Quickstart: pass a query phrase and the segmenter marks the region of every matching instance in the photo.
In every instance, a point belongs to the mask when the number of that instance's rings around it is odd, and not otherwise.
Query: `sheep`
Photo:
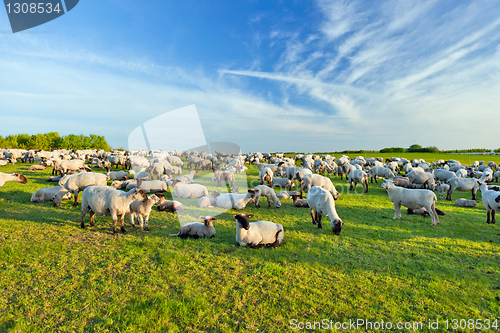
[[[65,175],[71,170],[75,171],[79,170],[85,166],[84,161],[80,160],[61,160],[59,161],[54,161],[53,174],[54,176],[55,172],[55,171],[59,171],[61,175]]]
[[[259,185],[254,188],[255,192],[256,190],[256,195],[254,199],[256,208],[260,208],[260,205],[259,200],[261,196],[265,196],[267,199],[268,208],[270,208],[270,201],[272,200],[276,207],[276,208],[280,208],[281,207],[281,203],[278,199],[273,189],[265,185]]]
[[[334,198],[331,193],[327,190],[318,186],[314,186],[308,191],[307,198],[307,203],[311,210],[312,224],[318,224],[318,228],[322,228],[321,219],[321,214],[328,216],[330,220],[332,231],[335,235],[340,235],[343,223],[336,211],[335,206]]]
[[[442,183],[444,184],[439,184],[437,190],[438,188],[439,195],[439,199],[444,199],[445,196],[447,191],[448,191],[450,187],[448,184]]]
[[[398,176],[393,179],[395,186],[397,186],[411,189],[415,189],[416,187],[416,185],[412,184],[407,177],[402,177]]]
[[[147,181],[152,180],[149,174],[145,171],[140,171],[133,175],[135,180],[141,179]]]
[[[277,247],[281,245],[284,237],[284,227],[280,224],[269,221],[260,221],[249,223],[248,219],[253,217],[253,214],[233,214],[233,216],[236,220],[236,242],[241,246],[249,246],[252,248],[257,248],[264,245],[273,248]]]
[[[497,182],[498,184],[498,180],[500,177],[500,171],[495,171],[493,175],[493,178],[492,182]]]
[[[142,181],[142,179],[138,179],[137,182],[137,188],[142,189],[145,193],[156,192],[165,192],[169,189],[165,181],[159,180]],[[133,183],[131,183],[127,185],[127,189],[131,188],[133,187]]]
[[[472,208],[474,208],[476,205],[477,201],[475,200],[468,200],[464,198],[460,198],[455,201],[455,205],[459,207]]]
[[[455,171],[455,176],[461,178],[465,178],[469,175],[468,174],[467,170],[463,169],[462,169]],[[450,178],[452,178],[451,176]]]
[[[235,179],[234,173],[227,171],[222,171],[222,172],[217,168],[211,168],[214,173],[213,177],[217,182],[217,187],[221,187],[221,181],[228,182],[230,183],[232,188],[236,187],[234,183]]]
[[[166,159],[170,164],[179,165],[182,167],[184,164],[184,162],[177,156],[167,156]]]
[[[350,190],[356,190],[357,184],[359,182],[362,184],[363,188],[363,193],[367,193],[368,191],[368,174],[365,172],[361,170],[354,170],[349,173]],[[353,185],[354,182],[354,187]]]
[[[61,180],[62,176],[50,176],[47,180],[47,182],[59,182]]]
[[[442,169],[435,169],[434,172],[434,178],[437,180],[445,182],[449,179],[457,176],[458,175],[453,172]]]
[[[27,169],[31,171],[36,170],[45,170],[45,166],[41,165],[32,165]]]
[[[300,194],[296,191],[281,191],[276,193],[277,198],[284,199],[291,199],[293,194]]]
[[[79,192],[82,191],[89,186],[97,185],[100,186],[106,186],[107,183],[105,174],[89,172],[73,175],[64,177],[59,181],[59,185],[63,185],[62,186],[61,190],[57,193],[53,199],[54,207],[58,207],[63,199],[67,192],[71,192],[74,196],[74,206],[78,205]]]
[[[218,219],[210,216],[201,216],[198,218],[204,221],[204,223],[197,222],[193,222],[185,224],[180,230],[177,234],[171,234],[168,236],[177,237],[175,236],[185,239],[189,237],[196,239],[201,238],[211,238],[215,236],[216,232],[215,228],[212,223]]]
[[[117,155],[113,155],[111,156],[107,156],[106,161],[108,161],[111,165],[111,167],[115,166],[117,169],[119,165],[121,165],[123,170],[127,169],[126,168],[127,160],[125,156]]]
[[[435,203],[437,199],[436,195],[431,191],[426,189],[407,189],[395,186],[393,180],[389,179],[385,179],[385,181],[382,185],[388,192],[390,201],[393,202],[395,211],[393,219],[400,219],[401,215],[401,205],[411,209],[419,209],[423,207],[430,213],[432,220],[431,225],[435,225],[439,224],[439,219],[436,210]]]
[[[451,197],[452,193],[456,190],[463,191],[471,191],[472,195],[472,200],[476,200],[476,193],[479,188],[480,184],[481,183],[477,180],[472,178],[462,178],[454,177],[449,179],[446,183],[450,185],[450,189],[448,190],[446,200],[451,201]]]
[[[500,195],[497,191],[489,190],[486,183],[481,183],[480,188],[483,203],[487,211],[487,219],[486,223],[491,224],[495,224],[496,222],[495,215],[497,211],[500,211]],[[491,221],[490,218],[490,211],[491,213]]]
[[[21,174],[17,173],[4,173],[0,172],[0,187],[4,185],[6,181],[16,181],[20,183],[25,184],[27,183],[27,180],[25,176]]]
[[[159,197],[156,194],[150,195],[146,201],[132,201],[129,206],[131,224],[135,227],[134,218],[136,215],[139,222],[141,231],[149,231],[149,227],[148,223],[149,217],[151,213],[151,209],[153,205],[157,205],[160,201]],[[145,222],[145,229],[144,226],[144,220]]]
[[[216,205],[216,199],[220,194],[220,192],[216,190],[211,192],[211,194],[207,196],[205,196],[199,199],[198,203],[198,207],[215,207]]]
[[[164,165],[160,162],[156,162],[158,163],[153,163],[149,169],[149,171],[151,175],[151,179],[155,179],[154,178],[156,175],[156,179],[159,180],[161,176],[164,172],[165,170]]]
[[[407,172],[407,176],[410,182],[414,184],[422,184],[424,188],[428,187],[429,189],[434,190],[435,190],[436,186],[435,184],[434,175],[428,172],[414,168],[408,174]]]
[[[272,187],[280,187],[280,189],[286,189],[288,188],[290,190],[295,187],[295,186],[294,182],[293,182],[287,178],[273,178],[271,184]]]
[[[125,179],[125,180],[129,179],[129,173],[126,171],[110,171],[110,167],[106,167],[106,175],[109,180],[121,180]]]
[[[95,214],[98,214],[112,217],[114,227],[112,232],[117,235],[117,224],[118,218],[120,218],[121,226],[121,232],[125,234],[124,221],[125,214],[129,213],[129,206],[131,202],[135,200],[144,201],[148,199],[147,195],[141,190],[137,191],[134,189],[128,192],[125,192],[105,186],[89,186],[83,191],[82,196],[81,228],[85,228],[84,219],[87,213],[90,213],[90,225],[95,226],[94,220]]]
[[[175,191],[174,196],[180,198],[200,198],[204,196],[208,195],[208,191],[206,187],[202,185],[198,184],[175,184]]]
[[[273,178],[273,172],[270,167],[265,167],[261,169],[259,174],[260,182],[259,184],[262,185],[267,181],[270,183],[268,184],[272,184]]]
[[[166,200],[163,195],[164,194],[160,193],[155,194],[158,196],[160,201],[158,206],[158,210],[161,211],[175,213],[179,212],[184,210],[184,207],[182,203],[178,201],[170,200]]]
[[[41,188],[36,191],[31,197],[30,201],[36,203],[44,203],[52,200],[57,193],[61,190],[62,186],[52,186],[54,187]],[[71,192],[67,192],[62,198],[62,200],[70,200],[72,196]]]
[[[293,200],[293,203],[295,207],[304,208],[309,208],[309,206],[306,199],[298,199],[299,195],[298,193],[296,194],[292,194],[291,196]]]
[[[244,209],[249,202],[255,198],[257,192],[253,189],[248,189],[247,193],[241,194],[236,194],[230,193],[222,194],[216,198],[216,203],[217,207],[228,209]]]
[[[194,184],[194,179],[193,181],[194,175],[197,171],[195,169],[191,169],[189,173],[189,174],[184,175],[176,177],[173,181],[174,187],[177,183],[184,184]]]
[[[308,191],[312,186],[318,186],[323,188],[330,192],[335,200],[337,199],[340,194],[337,191],[331,180],[328,178],[320,175],[314,174],[308,174],[303,177],[301,182],[300,195],[301,199],[303,196],[303,191],[306,187]]]
[[[408,208],[407,210],[407,214],[410,215],[420,215],[423,217],[429,216],[430,215],[426,208],[414,209]],[[445,213],[442,211],[436,208],[436,212],[438,216],[445,216]]]

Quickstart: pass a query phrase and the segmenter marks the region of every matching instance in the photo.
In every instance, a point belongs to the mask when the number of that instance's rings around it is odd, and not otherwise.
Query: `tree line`
[[[42,134],[40,133],[31,135],[27,134],[17,134],[4,137],[0,135],[0,147],[10,149],[41,149],[45,150],[62,149],[103,149],[109,151],[110,147],[103,136],[92,134],[87,136],[82,134],[79,135],[71,134],[64,136],[60,136],[58,132],[51,132]]]

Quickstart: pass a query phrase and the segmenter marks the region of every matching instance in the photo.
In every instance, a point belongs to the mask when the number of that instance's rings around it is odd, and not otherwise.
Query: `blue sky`
[[[62,134],[103,134],[112,146],[128,148],[127,138],[133,129],[150,119],[169,111],[190,105],[196,105],[207,141],[229,141],[239,144],[243,151],[333,151],[351,149],[374,149],[418,143],[424,146],[434,145],[441,149],[498,148],[498,116],[500,109],[500,2],[489,1],[145,1],[113,0],[105,1],[82,0],[72,11],[52,22],[12,35],[5,10],[0,9],[0,135],[57,131]],[[165,124],[165,136],[170,131]]]

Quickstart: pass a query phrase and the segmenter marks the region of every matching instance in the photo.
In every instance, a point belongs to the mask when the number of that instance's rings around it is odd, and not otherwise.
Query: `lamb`
[[[395,176],[393,172],[389,169],[381,166],[375,166],[371,168],[371,174],[370,179],[371,177],[371,184],[375,178],[375,183],[379,183],[377,181],[377,177],[384,178],[394,178]]]
[[[336,211],[335,206],[334,198],[331,193],[327,190],[318,186],[314,186],[308,191],[307,198],[307,202],[311,210],[312,224],[318,224],[318,228],[322,228],[321,219],[321,215],[327,215],[330,220],[332,231],[335,235],[340,235],[343,223]]]
[[[114,226],[113,230],[114,234],[117,234],[117,224],[118,218],[120,218],[121,226],[121,232],[125,234],[124,221],[125,214],[129,213],[129,205],[133,200],[146,201],[148,198],[142,190],[137,191],[134,189],[128,192],[117,190],[107,186],[89,186],[83,191],[82,196],[81,228],[85,228],[84,218],[87,213],[90,213],[90,225],[95,226],[94,219],[95,214],[98,214],[112,217]]]
[[[337,191],[331,180],[328,178],[320,175],[314,174],[308,174],[303,177],[301,182],[300,195],[301,199],[303,195],[303,191],[306,187],[308,191],[312,186],[318,186],[323,188],[330,192],[335,200],[337,199],[340,194]]]
[[[0,172],[0,187],[4,185],[6,181],[16,181],[20,183],[25,184],[27,183],[27,180],[25,176],[21,174],[17,173],[4,173]]]
[[[447,184],[443,184],[445,183],[441,184],[438,184],[439,199],[444,199],[446,193],[450,188],[451,187]]]
[[[260,185],[263,185],[267,180],[271,186],[273,179],[273,172],[270,167],[265,167],[261,169],[259,175],[260,181]]]
[[[478,180],[471,178],[462,178],[454,177],[449,179],[446,183],[450,185],[450,189],[448,191],[446,200],[451,201],[451,197],[452,193],[456,190],[463,191],[471,191],[472,195],[472,200],[476,200],[476,193],[479,188],[481,184]]]
[[[157,195],[153,194],[153,195],[149,196],[146,201],[132,201],[129,206],[131,224],[135,227],[134,218],[136,216],[140,223],[140,227],[141,231],[149,231],[149,227],[148,222],[151,211],[152,206],[157,204],[161,201]],[[144,219],[145,221],[145,229],[144,226]]]
[[[481,190],[483,204],[484,204],[487,211],[487,219],[486,223],[491,224],[495,224],[496,222],[495,215],[497,211],[500,211],[500,195],[497,191],[489,190],[486,183],[482,183],[480,187],[480,192]],[[490,211],[491,213],[491,221],[490,218]]]
[[[260,208],[260,205],[259,200],[261,196],[265,196],[267,199],[268,208],[270,208],[270,201],[272,200],[276,207],[276,208],[280,208],[281,207],[281,203],[278,199],[273,189],[265,185],[259,185],[254,188],[256,192],[255,200],[254,198],[256,208]]]
[[[142,189],[145,193],[156,192],[166,192],[168,189],[167,183],[161,180],[157,180],[143,181],[139,178],[137,181],[137,188]],[[132,187],[133,183],[127,184],[127,188]]]
[[[212,168],[213,173],[214,171],[214,177],[216,181],[217,179],[217,187],[221,187],[221,181],[228,182],[230,183],[232,188],[236,187],[234,183],[235,179],[234,173],[227,171],[220,172],[217,168]]]
[[[252,248],[257,248],[264,245],[273,248],[277,247],[281,245],[284,237],[284,227],[280,224],[269,221],[260,221],[249,223],[248,219],[253,217],[253,214],[233,214],[233,216],[236,220],[236,240],[240,246],[249,246]]]
[[[277,193],[276,194],[277,198],[284,199],[291,199],[293,194],[299,195],[297,194],[300,194],[296,191],[281,191]]]
[[[158,210],[161,211],[169,212],[173,213],[177,213],[184,210],[184,207],[182,203],[178,201],[170,200],[166,200],[163,195],[164,194],[160,193],[155,194],[159,197],[160,201],[158,206]]]
[[[356,190],[357,184],[359,182],[362,184],[363,188],[363,193],[367,193],[368,191],[368,183],[367,178],[368,180],[368,174],[365,172],[361,170],[354,170],[349,173],[350,190]],[[354,182],[354,187],[353,185]]]
[[[475,200],[469,200],[462,198],[455,200],[455,205],[459,207],[470,208],[474,208],[476,205],[477,201]]]
[[[175,184],[175,191],[174,196],[180,198],[200,198],[208,195],[208,191],[206,187],[202,185],[198,184]]]
[[[419,209],[423,207],[430,213],[432,221],[430,225],[436,225],[440,222],[436,210],[435,203],[437,200],[436,195],[431,191],[424,189],[407,189],[395,186],[393,180],[386,179],[382,186],[388,192],[390,201],[394,204],[395,213],[393,219],[400,219],[401,215],[401,205],[411,209]]]
[[[211,238],[215,236],[216,232],[212,222],[217,220],[216,218],[209,216],[200,216],[199,219],[204,220],[204,223],[194,222],[188,223],[183,226],[177,234],[171,234],[168,236],[176,236],[180,237],[184,239],[190,237],[195,239],[202,238]]]
[[[57,193],[53,199],[54,207],[58,207],[62,200],[65,195],[67,195],[67,192],[71,192],[74,196],[74,206],[78,205],[79,192],[90,186],[96,185],[101,186],[106,186],[107,183],[105,174],[88,172],[78,174],[64,177],[60,180],[59,185],[63,185],[62,186],[61,190]]]
[[[236,194],[230,193],[222,194],[216,198],[216,203],[217,207],[228,209],[244,209],[249,202],[255,198],[257,192],[253,189],[249,189],[247,193],[241,194]]]
[[[27,169],[31,171],[36,170],[45,170],[45,166],[41,165],[32,165]]]
[[[193,169],[192,168],[188,174],[176,177],[173,181],[174,187],[177,183],[184,184],[194,184],[194,179],[193,181],[194,175],[197,171]]]
[[[110,167],[106,167],[106,175],[109,180],[121,180],[125,179],[125,180],[129,179],[129,173],[126,171],[110,171]]]
[[[198,203],[198,207],[215,207],[216,205],[216,199],[220,194],[220,192],[216,190],[211,192],[211,194],[207,196],[205,196],[199,199]]]
[[[287,178],[273,178],[271,183],[272,187],[280,187],[280,189],[286,189],[288,188],[290,190],[295,187],[295,186],[294,182],[293,182]]]
[[[309,208],[309,206],[306,199],[298,199],[299,195],[297,194],[292,194],[291,196],[293,200],[293,203],[295,207],[304,208]]]
[[[50,176],[47,180],[47,182],[59,182],[61,180],[62,176]]]
[[[31,197],[30,201],[36,203],[44,203],[52,200],[57,193],[61,190],[62,186],[54,186],[52,187],[42,188],[37,190]],[[72,195],[69,191],[62,198],[62,200],[70,200]]]

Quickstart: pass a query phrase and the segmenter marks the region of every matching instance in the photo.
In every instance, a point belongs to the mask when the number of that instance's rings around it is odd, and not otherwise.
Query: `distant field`
[[[333,236],[327,218],[323,216],[324,230],[312,225],[309,210],[295,208],[290,200],[283,200],[282,208],[267,209],[262,198],[260,210],[251,205],[244,211],[255,214],[254,220],[269,220],[284,224],[285,242],[277,249],[259,249],[241,248],[235,244],[235,224],[232,210],[217,216],[215,238],[204,240],[183,240],[166,236],[179,230],[179,224],[174,214],[154,211],[150,220],[151,232],[142,232],[126,223],[126,235],[111,235],[111,217],[96,217],[96,227],[80,228],[80,209],[65,201],[56,209],[50,203],[32,204],[29,197],[36,189],[50,185],[45,181],[52,170],[27,171],[29,164],[19,164],[0,168],[1,172],[22,172],[30,181],[25,185],[8,181],[0,190],[0,332],[287,332],[300,322],[365,320],[373,322],[410,323],[405,332],[437,332],[428,328],[429,321],[439,321],[439,331],[444,331],[446,319],[451,326],[454,319],[489,319],[492,325],[500,312],[500,225],[486,225],[486,210],[481,202],[473,209],[457,208],[452,204],[459,197],[470,198],[470,193],[454,192],[452,202],[440,200],[436,206],[446,213],[438,226],[430,227],[430,219],[403,214],[402,219],[393,221],[393,206],[381,184],[371,184],[367,194],[362,194],[359,184],[356,193],[350,192],[345,181],[331,177],[341,195],[336,204],[338,213],[345,223],[340,237]],[[428,154],[376,154],[375,157],[421,157],[429,161],[453,158],[465,163],[476,160],[500,162],[500,156],[483,156]],[[259,174],[253,165],[248,172],[248,182],[254,186]],[[209,182],[209,191],[215,189],[214,182]],[[357,331],[370,331],[362,326]]]

